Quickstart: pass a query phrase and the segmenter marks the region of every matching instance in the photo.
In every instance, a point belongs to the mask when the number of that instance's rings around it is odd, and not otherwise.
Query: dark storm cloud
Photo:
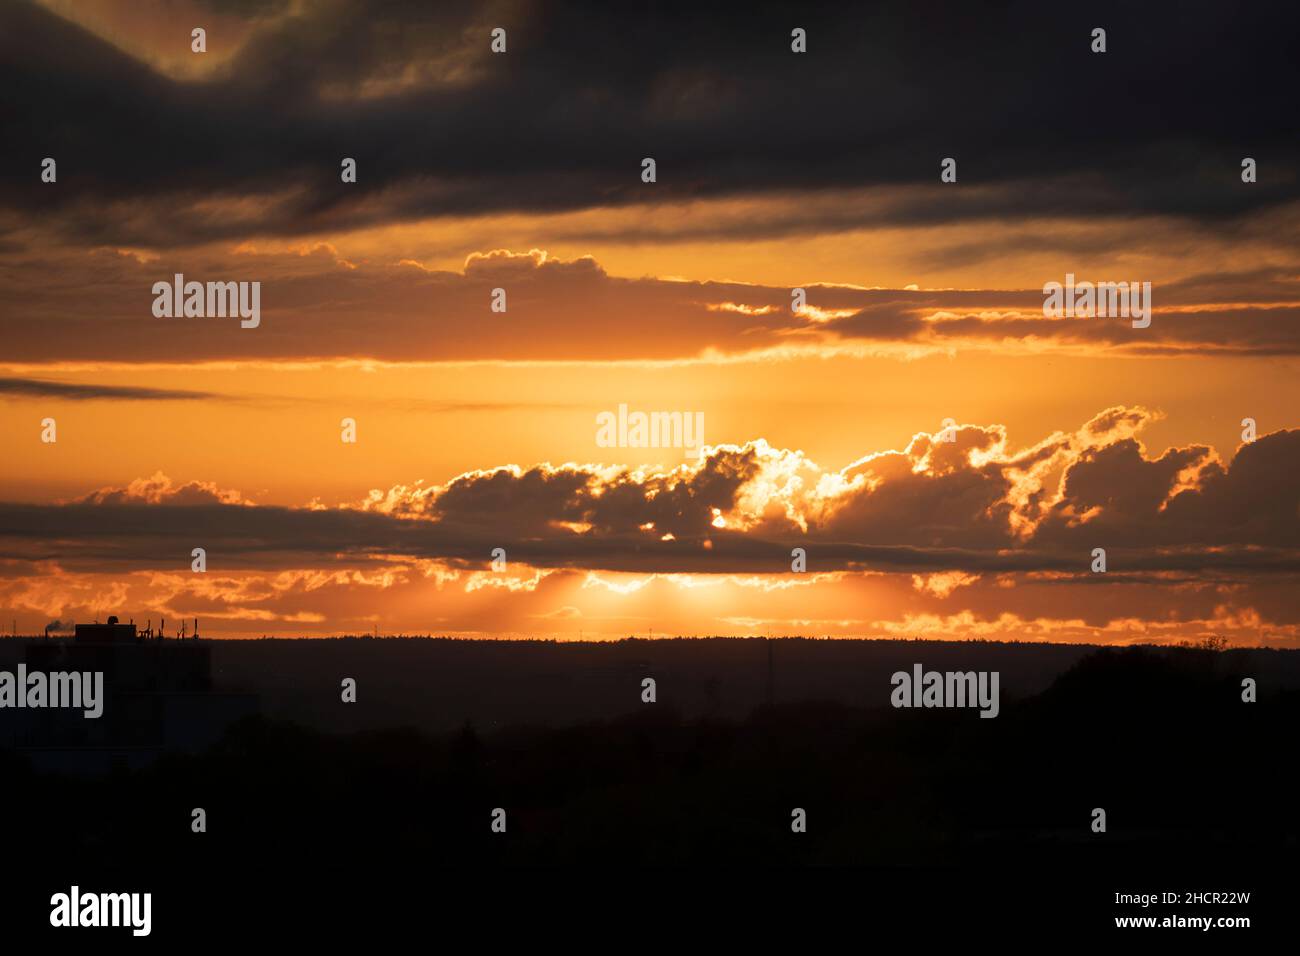
[[[252,234],[294,234],[434,216],[520,210],[544,212],[680,198],[910,185],[934,188],[838,224],[840,229],[875,221],[918,225],[984,217],[1170,214],[1218,222],[1298,197],[1292,100],[1300,69],[1291,47],[1300,19],[1295,5],[1130,4],[1106,5],[912,3],[872,10],[860,4],[747,7],[742,17],[692,2],[641,7],[602,3],[466,4],[320,2],[304,4],[302,15],[259,16],[249,40],[234,57],[200,81],[173,81],[78,27],[26,2],[0,7],[0,134],[7,145],[0,170],[0,220],[11,230],[36,220],[60,228],[70,241],[154,246]],[[508,54],[490,54],[487,31],[498,24],[510,30]],[[339,160],[357,157],[361,180],[353,187],[339,183]],[[39,161],[48,155],[59,161],[58,187],[39,183]],[[958,158],[959,185],[938,184],[939,159]],[[1242,185],[1238,165],[1247,154],[1260,162],[1260,182]],[[641,184],[638,163],[647,154],[659,162],[659,183]],[[1095,25],[1108,29],[1109,53],[1091,54],[1088,36]],[[808,29],[809,53],[790,53],[790,29]]]

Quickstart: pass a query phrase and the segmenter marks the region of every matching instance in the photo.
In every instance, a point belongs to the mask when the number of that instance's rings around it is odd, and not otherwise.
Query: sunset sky
[[[1194,5],[1175,23],[1127,4],[1064,13],[1047,4],[904,4],[887,13],[851,7],[761,6],[730,19],[676,3],[632,13],[618,5],[48,0],[0,7],[0,621],[21,633],[105,618],[199,618],[206,637],[305,636],[366,632],[569,638],[725,634],[1140,642],[1226,637],[1233,644],[1300,646],[1300,183],[1297,179],[1295,13]],[[1154,318],[1147,329],[1119,317],[1045,318],[1043,284],[1066,278],[1151,283]],[[225,317],[156,318],[152,286],[181,272],[187,280],[261,282],[260,326]],[[601,446],[596,417],[619,409],[703,414],[705,451]],[[939,181],[943,158],[956,158],[957,182]],[[807,30],[807,53],[791,52],[793,28]],[[191,52],[193,28],[206,29],[207,53]],[[1089,50],[1097,26],[1107,29],[1107,53]],[[507,30],[507,52],[491,52],[493,28]],[[356,159],[357,182],[340,181],[343,158]],[[508,310],[491,312],[492,289],[506,289]],[[194,547],[206,549],[207,572],[190,570]],[[807,571],[791,571],[792,548],[806,550]],[[642,182],[642,158],[656,159],[656,182]],[[1258,181],[1242,182],[1244,157],[1257,161]],[[356,420],[356,443],[341,441],[342,419]],[[1092,572],[1093,548],[1106,549],[1106,573]],[[57,181],[42,182],[44,158],[57,160]]]

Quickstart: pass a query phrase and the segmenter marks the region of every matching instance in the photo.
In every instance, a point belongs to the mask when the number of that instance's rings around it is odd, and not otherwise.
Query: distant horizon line
[[[345,633],[322,635],[267,635],[247,636],[137,638],[138,643],[173,642],[315,641],[365,640],[376,641],[408,640],[513,644],[526,643],[570,644],[616,644],[634,642],[715,641],[774,641],[885,643],[982,644],[1109,648],[1121,649],[1142,647],[1224,651],[1231,650],[1267,650],[1300,651],[1300,647],[1291,647],[1260,644],[1232,644],[1217,636],[1193,640],[1108,643],[1089,641],[1016,640],[996,638],[885,637],[794,635],[739,635],[729,634],[650,636],[632,635],[616,638],[582,638],[462,636],[450,634],[406,634]],[[19,634],[7,633],[0,636],[5,641],[75,640],[73,634]],[[1216,637],[1224,643],[1215,643]]]

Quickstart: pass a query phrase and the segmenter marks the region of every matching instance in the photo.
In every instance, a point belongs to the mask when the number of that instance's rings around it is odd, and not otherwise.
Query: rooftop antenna
[[[773,645],[769,638],[765,637],[765,643],[767,647],[767,694],[769,706],[774,703],[774,664]]]
[[[199,639],[198,619],[196,616],[194,619],[194,628],[192,637],[195,641]]]

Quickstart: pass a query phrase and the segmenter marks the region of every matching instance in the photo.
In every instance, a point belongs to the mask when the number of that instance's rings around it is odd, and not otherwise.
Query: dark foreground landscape
[[[116,763],[103,775],[41,772],[29,747],[0,751],[10,821],[5,856],[30,862],[32,905],[47,913],[49,893],[77,879],[117,886],[138,878],[155,893],[159,927],[181,912],[198,919],[222,898],[273,920],[279,900],[340,890],[408,894],[420,888],[481,899],[511,865],[598,864],[592,875],[650,863],[728,868],[721,882],[753,893],[754,867],[848,865],[862,868],[863,906],[925,880],[922,897],[905,894],[886,906],[955,906],[996,893],[1003,913],[1081,921],[1080,932],[1119,916],[1154,912],[1114,905],[1115,892],[1254,890],[1254,903],[1238,911],[1259,918],[1293,892],[1298,833],[1293,775],[1300,718],[1300,653],[1292,651],[779,640],[627,641],[612,645],[346,639],[331,641],[213,642],[215,684],[257,694],[258,711],[229,723],[215,743],[195,752],[164,752],[140,766]],[[930,669],[999,669],[1002,701],[997,719],[981,719],[974,709],[893,709],[888,675],[918,662]],[[564,880],[571,892],[618,895],[606,880]],[[341,702],[342,678],[357,680],[357,703]],[[529,890],[539,899],[560,891],[547,876]],[[670,883],[712,892],[698,872]],[[656,679],[658,700],[642,703],[642,677]],[[1244,678],[1257,681],[1258,701],[1242,702]],[[793,809],[806,811],[806,833],[791,832]],[[195,807],[206,811],[206,833],[191,832]],[[506,810],[506,833],[490,827],[497,807]],[[1106,810],[1106,832],[1093,832],[1094,809]]]

